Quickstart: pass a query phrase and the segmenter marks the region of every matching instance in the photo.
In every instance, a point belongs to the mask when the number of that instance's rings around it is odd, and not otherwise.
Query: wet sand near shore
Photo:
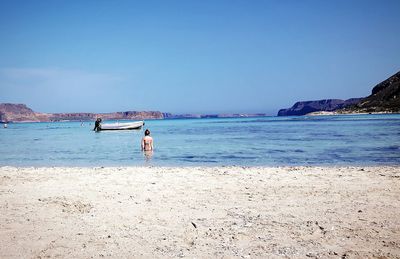
[[[373,167],[164,167],[48,168],[32,168],[0,167],[0,258],[90,258],[175,257],[220,258],[302,257],[315,258],[400,258],[400,166],[395,166]]]

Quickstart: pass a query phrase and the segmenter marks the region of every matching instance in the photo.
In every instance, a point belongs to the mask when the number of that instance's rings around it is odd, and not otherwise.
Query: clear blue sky
[[[265,112],[275,114],[278,109],[289,107],[296,101],[332,98],[345,98],[368,96],[374,85],[400,70],[400,1],[379,0],[373,1],[326,1],[318,0],[234,1],[202,0],[162,1],[40,0],[36,1],[0,0],[0,102],[25,103],[36,111],[47,112],[105,112],[131,110],[155,110],[177,113]]]

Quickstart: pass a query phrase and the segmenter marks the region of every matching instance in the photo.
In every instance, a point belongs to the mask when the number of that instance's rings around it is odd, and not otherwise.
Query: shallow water
[[[85,122],[83,126],[78,122],[34,123],[9,124],[7,129],[0,128],[0,165],[27,166],[127,166],[131,165],[192,166],[236,165],[249,166],[306,165],[400,165],[400,115],[350,115],[346,116],[284,117],[237,118],[233,119],[195,119],[173,120],[147,120],[145,127],[150,129],[155,143],[155,150],[151,157],[140,152],[140,140],[144,131],[126,131],[92,132],[94,122]]]

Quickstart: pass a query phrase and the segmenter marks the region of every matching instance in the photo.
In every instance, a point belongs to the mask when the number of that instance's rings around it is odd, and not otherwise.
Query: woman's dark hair
[[[144,133],[146,137],[147,136],[150,135],[150,132],[147,128]]]

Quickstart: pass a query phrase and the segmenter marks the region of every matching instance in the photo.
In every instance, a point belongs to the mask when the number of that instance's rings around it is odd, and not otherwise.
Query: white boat
[[[135,121],[137,122],[119,123],[105,124],[101,124],[100,130],[102,131],[105,130],[130,130],[139,129],[144,125],[144,121]]]

